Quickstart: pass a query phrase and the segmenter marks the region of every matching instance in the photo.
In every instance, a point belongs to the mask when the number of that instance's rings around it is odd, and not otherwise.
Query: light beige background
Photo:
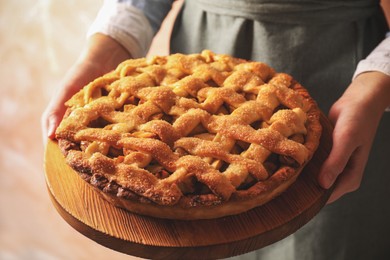
[[[24,0],[18,1],[0,0],[0,177],[0,259],[30,259],[136,259],[104,247],[83,236],[67,224],[54,209],[47,193],[43,169],[43,144],[40,125],[40,116],[62,77],[78,55],[85,41],[85,35],[88,27],[95,16],[102,2],[94,0]],[[167,37],[157,37],[151,51],[152,54],[168,54]],[[165,25],[162,35],[168,34],[172,17]]]

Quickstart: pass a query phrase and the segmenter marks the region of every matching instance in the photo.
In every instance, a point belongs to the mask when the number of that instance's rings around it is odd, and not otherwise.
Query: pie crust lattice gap
[[[127,60],[119,65],[117,69],[93,81],[72,97],[66,104],[68,110],[56,133],[59,145],[69,164],[76,171],[102,195],[115,205],[137,213],[165,218],[188,219],[211,218],[240,213],[267,202],[290,186],[318,147],[321,130],[319,119],[320,113],[315,103],[304,88],[289,75],[276,72],[264,63],[244,60],[225,55],[218,55],[206,50],[199,54],[174,54],[169,56]]]

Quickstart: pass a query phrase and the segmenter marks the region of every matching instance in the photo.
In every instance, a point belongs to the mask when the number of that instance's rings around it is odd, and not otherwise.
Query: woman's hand
[[[41,119],[44,143],[46,143],[47,138],[54,138],[55,131],[61,121],[66,109],[64,103],[84,86],[96,78],[116,68],[117,65],[130,57],[129,53],[120,44],[110,37],[100,34],[96,34],[90,38],[88,44],[78,60],[70,69],[58,87],[57,91],[44,112]]]
[[[342,96],[332,107],[329,114],[330,119],[334,125],[333,140],[333,146],[329,156],[323,165],[318,178],[320,185],[324,188],[329,189],[334,183],[334,189],[328,201],[330,203],[338,199],[342,196],[359,188],[362,180],[365,167],[376,131],[382,115],[386,107],[390,105],[390,77],[379,72],[368,72],[358,75]]]

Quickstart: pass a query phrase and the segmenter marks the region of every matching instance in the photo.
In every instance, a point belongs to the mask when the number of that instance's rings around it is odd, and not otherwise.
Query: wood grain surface
[[[100,244],[118,251],[139,257],[157,259],[212,259],[228,257],[246,253],[263,247],[282,239],[296,231],[316,215],[324,205],[330,194],[330,190],[324,190],[317,184],[317,175],[322,164],[330,152],[332,127],[326,118],[322,115],[323,132],[319,149],[293,185],[281,195],[265,205],[258,207],[243,214],[215,219],[190,221],[167,220],[137,215],[115,207],[100,197],[94,189],[78,176],[67,164],[55,141],[49,141],[45,152],[45,167],[47,187],[55,207],[62,217],[75,229]]]

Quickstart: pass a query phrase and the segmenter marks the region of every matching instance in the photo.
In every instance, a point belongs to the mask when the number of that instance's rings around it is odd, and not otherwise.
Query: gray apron
[[[384,37],[387,27],[384,17],[379,7],[379,1],[371,0],[314,0],[310,1],[288,0],[245,0],[187,0],[175,23],[171,41],[171,52],[192,53],[199,52],[204,49],[209,49],[217,53],[224,53],[247,59],[266,62],[278,71],[289,73],[305,86],[316,100],[323,111],[327,113],[330,107],[341,95],[350,82],[358,62],[365,57]],[[390,185],[390,113],[385,113],[381,121],[360,189],[327,206],[309,223],[292,235],[263,249],[239,256],[236,259],[289,260],[347,260],[390,259]]]

